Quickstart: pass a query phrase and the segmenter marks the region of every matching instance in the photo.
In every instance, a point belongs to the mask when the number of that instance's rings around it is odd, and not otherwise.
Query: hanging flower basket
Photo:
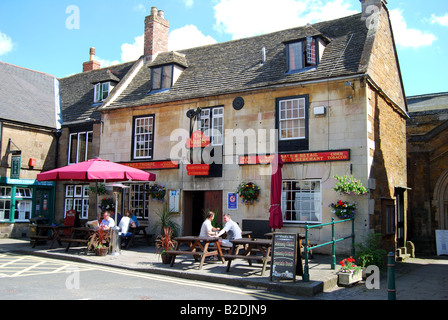
[[[113,210],[115,209],[115,203],[113,199],[111,198],[103,198],[100,203],[99,207],[102,211]]]
[[[160,201],[164,201],[163,200],[166,194],[166,188],[163,186],[158,184],[154,184],[148,188],[148,193],[152,199]]]
[[[357,204],[355,203],[350,203],[345,201],[339,200],[338,202],[330,204],[330,206],[332,209],[332,211],[338,218],[343,219],[350,219],[354,217],[357,206]]]
[[[260,188],[254,183],[250,182],[247,183],[243,182],[238,186],[237,191],[237,192],[242,199],[242,202],[246,204],[253,204],[254,201],[258,201],[259,196],[260,192]]]
[[[352,176],[349,176],[345,175],[341,177],[340,178],[337,174],[333,177],[338,181],[333,189],[334,191],[340,193],[338,194],[357,195],[365,195],[369,192],[368,191],[362,184],[360,180],[356,179]]]

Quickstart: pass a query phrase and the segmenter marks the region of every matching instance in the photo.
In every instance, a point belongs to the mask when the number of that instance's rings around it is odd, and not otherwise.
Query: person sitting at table
[[[131,210],[125,210],[129,213],[129,217],[131,218],[133,224],[132,227],[138,227],[139,225],[138,219],[137,218],[133,213]]]
[[[205,216],[205,219],[201,227],[200,234],[199,236],[202,237],[211,237],[216,236],[217,231],[221,230],[219,228],[215,228],[212,226],[212,222],[214,218],[215,214],[214,212],[210,211],[208,211]]]
[[[225,233],[227,233],[227,238],[222,240],[222,245],[227,247],[231,247],[234,245],[229,240],[240,239],[242,238],[242,231],[238,224],[232,220],[230,214],[226,212],[223,217],[225,224],[224,228],[219,232],[217,236],[219,237],[223,235]]]
[[[119,224],[120,231],[119,234],[121,238],[121,245],[122,247],[126,247],[129,240],[129,238],[132,234],[129,230],[130,225],[133,223],[130,217],[129,216],[129,210],[126,210]]]
[[[100,224],[100,228],[103,228],[104,230],[108,230],[113,227],[115,226],[115,222],[112,217],[111,219],[110,213],[109,211],[105,211],[103,214],[103,219]]]

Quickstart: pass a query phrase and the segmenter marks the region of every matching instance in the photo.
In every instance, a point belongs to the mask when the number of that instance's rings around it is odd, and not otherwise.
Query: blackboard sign
[[[297,240],[297,234],[279,233],[273,233],[272,255],[271,268],[271,281],[276,278],[276,279],[287,280],[291,280],[296,281]]]

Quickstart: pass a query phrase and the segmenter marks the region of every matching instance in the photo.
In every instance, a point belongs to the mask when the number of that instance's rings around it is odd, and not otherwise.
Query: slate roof
[[[171,59],[168,54],[159,54],[154,62],[143,67],[119,97],[105,109],[145,105],[232,93],[242,92],[246,90],[305,81],[360,74],[367,71],[368,56],[362,55],[372,42],[372,35],[366,27],[365,22],[361,20],[361,13],[352,16],[281,31],[259,36],[179,51],[180,55],[172,55],[172,59],[182,59],[183,65],[187,66],[173,87],[168,91],[149,94],[151,86],[150,78],[151,74],[150,66],[159,65]],[[303,39],[307,36],[318,36],[329,41],[320,63],[316,69],[294,74],[286,74],[287,67],[285,43],[295,40]],[[261,49],[266,48],[266,62],[261,66]]]
[[[61,105],[63,116],[63,121],[64,125],[88,119],[99,120],[101,119],[101,114],[97,111],[101,104],[94,104],[94,83],[107,81],[111,81],[116,84],[118,82],[124,77],[131,68],[135,62],[126,63],[109,67],[76,74],[65,78],[59,79],[60,83],[60,93]]]
[[[58,82],[54,76],[12,65],[6,63],[0,62],[0,118],[3,119],[49,128],[58,128],[56,114],[59,107],[59,102],[56,98],[55,90]]]
[[[410,113],[419,112],[425,112],[437,110],[448,110],[448,92],[443,93],[438,93],[421,95],[415,96],[407,97],[407,101]]]

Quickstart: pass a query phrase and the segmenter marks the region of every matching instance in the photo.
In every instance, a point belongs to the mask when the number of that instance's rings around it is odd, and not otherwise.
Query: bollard
[[[388,282],[388,290],[387,288],[388,296],[388,300],[396,300],[396,296],[395,277],[395,259],[394,255],[391,251],[387,256],[388,258],[387,266],[388,270],[387,276]]]

